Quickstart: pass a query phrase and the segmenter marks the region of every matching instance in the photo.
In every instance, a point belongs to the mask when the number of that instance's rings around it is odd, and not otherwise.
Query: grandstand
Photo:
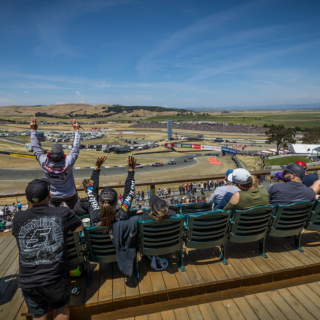
[[[160,254],[168,260],[169,266],[164,271],[154,271],[150,266],[150,262],[143,253],[144,247],[143,225],[139,226],[141,234],[138,260],[140,275],[139,279],[122,276],[114,257],[100,253],[99,264],[95,258],[94,250],[100,250],[95,243],[93,247],[90,232],[85,231],[86,242],[82,242],[78,235],[69,235],[73,239],[68,246],[69,263],[88,259],[88,265],[92,279],[91,286],[87,287],[87,277],[74,278],[72,286],[81,288],[80,294],[71,298],[70,303],[71,319],[135,319],[140,320],[145,315],[151,319],[163,319],[170,315],[169,319],[195,319],[196,314],[201,319],[214,319],[213,314],[223,320],[228,315],[235,319],[242,315],[247,319],[283,319],[293,314],[299,315],[301,319],[317,318],[320,299],[320,289],[317,283],[320,279],[320,261],[319,236],[320,202],[288,208],[297,215],[303,209],[303,220],[299,228],[295,224],[288,228],[293,232],[283,231],[279,221],[286,221],[286,212],[275,211],[271,208],[257,209],[246,212],[243,218],[241,211],[232,217],[229,213],[212,213],[208,204],[185,205],[178,208],[173,206],[180,214],[177,218],[145,225],[150,229],[159,227],[166,236],[167,240],[158,237],[153,239],[155,244],[153,253],[149,248],[148,254]],[[3,319],[30,319],[20,290],[16,287],[15,277],[19,267],[18,252],[15,240],[10,232],[0,234],[1,277],[2,281],[0,302]],[[155,194],[157,187],[168,183],[184,183],[192,181],[224,180],[224,174],[160,180],[136,181],[136,186],[149,186],[151,193]],[[216,225],[217,220],[222,227],[213,241],[208,235],[208,229],[213,234],[218,231],[210,226],[210,221]],[[24,195],[24,191],[1,193],[0,198],[11,198]],[[250,172],[259,178],[263,175],[271,174],[269,169]],[[108,187],[123,188],[124,184],[110,183],[99,188]],[[268,259],[259,254],[259,248],[267,255]],[[300,233],[302,238],[287,237]],[[291,245],[295,241],[296,247],[304,249],[299,251]],[[250,224],[246,222],[251,213]],[[265,248],[260,240],[265,239]],[[87,257],[84,252],[92,252]],[[252,224],[257,229],[252,231]],[[258,218],[263,214],[264,219]],[[77,186],[78,192],[82,188]]]

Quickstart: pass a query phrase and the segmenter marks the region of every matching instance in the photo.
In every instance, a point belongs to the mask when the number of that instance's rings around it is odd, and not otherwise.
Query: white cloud
[[[104,87],[109,88],[110,86],[111,85],[106,85],[104,80],[102,83],[103,84],[95,84],[95,87],[100,88],[106,88]]]
[[[78,91],[74,92],[79,96],[81,96],[80,92]]]
[[[56,101],[55,104],[58,105],[67,104],[64,102],[60,102]]]
[[[84,101],[80,101],[77,103],[84,103]]]
[[[29,92],[28,91],[24,91],[24,93],[29,94]]]

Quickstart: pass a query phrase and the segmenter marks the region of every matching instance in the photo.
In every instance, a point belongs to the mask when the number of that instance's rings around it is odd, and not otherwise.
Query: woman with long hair
[[[89,213],[91,222],[91,226],[99,225],[102,226],[106,226],[106,229],[112,230],[112,224],[119,220],[128,220],[128,215],[135,191],[134,168],[135,169],[136,160],[133,156],[129,156],[127,160],[129,166],[128,175],[125,184],[125,188],[122,200],[122,205],[118,207],[118,195],[115,189],[108,187],[101,191],[100,196],[98,193],[100,168],[107,158],[108,157],[98,157],[90,180],[87,189],[87,194],[89,202]]]

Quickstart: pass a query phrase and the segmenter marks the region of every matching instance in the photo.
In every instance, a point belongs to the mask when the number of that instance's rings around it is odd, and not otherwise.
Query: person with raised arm
[[[32,150],[44,173],[46,178],[50,180],[51,191],[52,197],[50,201],[50,206],[55,207],[59,207],[63,201],[72,211],[78,201],[78,195],[76,189],[73,173],[72,169],[78,157],[80,149],[80,134],[79,129],[81,125],[74,120],[71,123],[75,131],[73,146],[68,156],[65,155],[61,145],[59,144],[54,144],[50,152],[46,154],[41,147],[38,141],[37,134],[38,123],[36,118],[31,117],[31,121],[30,125],[31,131],[31,144]]]

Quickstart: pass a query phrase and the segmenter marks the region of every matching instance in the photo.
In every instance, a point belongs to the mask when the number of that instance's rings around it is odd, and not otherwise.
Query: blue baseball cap
[[[227,176],[231,173],[233,173],[233,169],[229,169],[228,171],[227,169],[226,176]]]

